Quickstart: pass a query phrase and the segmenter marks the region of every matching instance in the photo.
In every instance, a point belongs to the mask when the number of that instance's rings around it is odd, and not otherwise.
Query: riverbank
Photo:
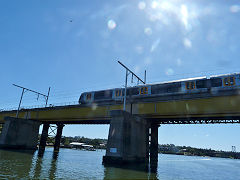
[[[191,147],[181,146],[176,146],[172,144],[168,144],[166,145],[159,145],[159,153],[166,154],[184,155],[189,156],[193,156],[210,157],[227,158],[236,159],[240,159],[240,153],[238,152],[219,151],[218,151],[210,149],[204,149]]]

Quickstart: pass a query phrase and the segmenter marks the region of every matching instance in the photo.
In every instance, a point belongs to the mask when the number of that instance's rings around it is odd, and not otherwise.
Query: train
[[[236,89],[240,89],[240,73],[229,74],[219,75],[207,77],[202,77],[192,78],[166,82],[151,84],[146,84],[127,88],[126,99],[142,99],[152,97],[162,96],[166,96],[186,94],[195,94],[204,93],[215,94],[220,91]],[[85,92],[81,94],[79,100],[79,104],[86,104],[108,102],[122,102],[124,97],[125,88],[113,88],[115,89],[110,89],[97,91]]]

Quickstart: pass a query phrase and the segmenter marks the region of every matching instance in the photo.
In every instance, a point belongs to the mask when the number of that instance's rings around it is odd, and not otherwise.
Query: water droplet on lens
[[[151,6],[153,9],[157,8],[158,4],[158,2],[157,1],[153,1],[151,4]]]
[[[168,68],[166,71],[166,75],[173,75],[174,74],[174,70],[172,68]]]
[[[238,5],[232,5],[230,8],[230,12],[234,13],[238,13],[240,10],[240,6]]]
[[[188,38],[184,38],[183,43],[186,48],[191,48],[192,47],[192,43]]]
[[[152,29],[148,27],[144,29],[144,33],[147,35],[151,35],[152,33]]]
[[[177,65],[180,66],[182,65],[182,61],[179,57],[177,60]]]
[[[141,10],[145,9],[146,5],[147,4],[143,1],[142,1],[138,3],[138,8]]]
[[[111,19],[111,20],[108,21],[108,27],[111,31],[112,30],[116,28],[116,22],[115,21]]]

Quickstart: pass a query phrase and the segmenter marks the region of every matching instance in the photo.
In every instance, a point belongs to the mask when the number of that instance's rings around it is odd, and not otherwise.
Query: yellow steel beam
[[[127,104],[126,110],[129,111],[132,109],[132,113],[137,115],[141,115],[147,118],[165,118],[169,119],[174,118],[199,117],[213,117],[240,116],[240,96],[235,95],[233,96],[216,97],[186,100],[164,101],[160,102],[142,103],[144,102],[133,104],[131,109],[129,104]],[[98,120],[98,119],[105,120],[110,120],[110,111],[115,110],[120,110],[124,107],[121,105],[106,105],[98,106],[95,104],[90,106],[85,107],[81,106],[71,106],[48,108],[37,109],[23,110],[19,112],[19,118],[26,118],[38,120],[43,122],[54,121],[61,121],[70,122]],[[0,123],[4,123],[4,116],[10,116],[15,117],[17,111],[13,111],[9,112],[0,112]]]
[[[136,105],[139,107],[133,108],[137,111],[133,114],[138,114],[150,116],[151,115],[162,117],[176,118],[189,116],[194,117],[216,117],[221,116],[219,117],[228,116],[236,116],[240,115],[240,96],[236,95],[234,96],[215,97],[207,98],[186,100],[170,101],[165,102],[147,103],[140,103]]]

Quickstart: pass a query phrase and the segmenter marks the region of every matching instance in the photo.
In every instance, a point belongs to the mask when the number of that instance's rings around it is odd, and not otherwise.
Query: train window
[[[122,95],[122,90],[115,90],[115,97],[123,96]]]
[[[131,88],[127,89],[127,96],[128,96],[131,95],[129,96],[133,95],[137,95],[138,93],[138,88]],[[123,94],[124,96],[124,93]]]
[[[87,94],[86,96],[86,100],[91,100],[91,94]]]
[[[113,97],[112,96],[112,91],[111,90],[107,90],[105,91],[101,91],[95,92],[94,97],[95,100],[106,99]]]
[[[170,83],[155,85],[151,86],[151,94],[159,94],[168,93],[172,93],[181,91],[181,83],[177,82],[178,83]]]
[[[228,80],[228,78],[224,78],[224,86],[229,86],[230,84]]]
[[[95,92],[94,97],[95,101],[96,100],[104,98],[104,95],[105,91],[97,91],[99,92]]]
[[[141,95],[145,94],[148,94],[148,87],[141,87],[139,90],[139,94],[143,94]]]
[[[165,88],[167,89],[165,89],[167,93],[179,92],[178,91],[180,90],[181,86],[181,84],[179,83],[175,83],[177,84],[170,84]]]
[[[231,85],[235,85],[235,77],[231,77],[229,78],[230,82]]]
[[[185,82],[186,89],[191,90],[191,89],[195,89],[195,82],[191,81],[189,82]]]
[[[210,79],[211,85],[211,87],[218,87],[222,86],[222,79],[220,78],[212,78]]]
[[[207,88],[208,87],[207,83],[208,84],[206,79],[202,80],[197,80],[196,83],[196,88]]]
[[[224,78],[223,82],[224,80],[224,86],[231,86],[235,85],[235,77],[227,77],[225,78]]]
[[[162,89],[163,85],[161,84],[159,85],[152,85],[151,88],[151,93],[154,94],[162,94],[163,92],[163,87]]]

